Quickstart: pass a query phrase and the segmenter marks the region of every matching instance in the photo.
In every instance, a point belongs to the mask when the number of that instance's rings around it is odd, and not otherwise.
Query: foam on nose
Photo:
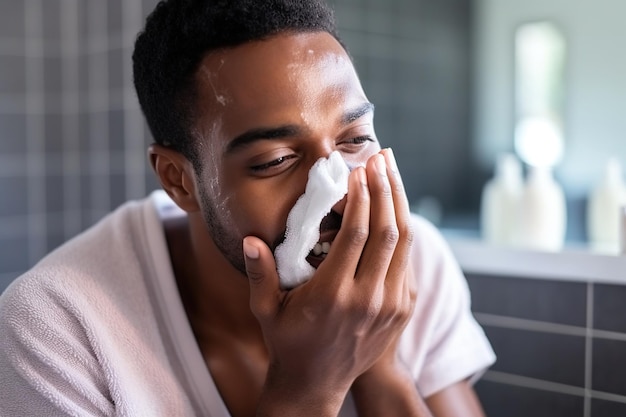
[[[319,158],[310,170],[305,192],[298,200],[288,215],[285,240],[275,249],[275,256],[281,287],[286,288],[293,288],[307,281],[313,276],[315,269],[305,259],[318,241],[320,236],[319,228],[322,220],[330,211],[334,205],[347,194],[349,169],[338,151],[334,151],[326,158]]]

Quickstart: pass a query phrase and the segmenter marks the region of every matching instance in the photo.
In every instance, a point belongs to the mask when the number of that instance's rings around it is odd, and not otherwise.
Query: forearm
[[[351,389],[359,417],[378,417],[391,415],[413,417],[433,417],[421,397],[410,374],[405,369],[398,369],[394,371],[373,372],[367,373],[357,378]]]

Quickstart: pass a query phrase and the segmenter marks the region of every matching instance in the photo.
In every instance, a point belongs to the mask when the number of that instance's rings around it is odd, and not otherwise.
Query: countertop
[[[490,245],[478,238],[458,235],[450,231],[442,230],[444,235],[463,270],[467,273],[498,275],[504,276],[575,281],[621,284],[626,285],[626,255],[610,254],[593,251],[587,247],[579,246],[566,246],[563,250],[556,252],[551,252],[512,247]]]

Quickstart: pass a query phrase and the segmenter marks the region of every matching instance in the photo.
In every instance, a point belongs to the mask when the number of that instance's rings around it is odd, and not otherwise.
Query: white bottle
[[[481,232],[484,240],[491,244],[502,245],[508,245],[515,244],[517,239],[518,213],[523,183],[520,163],[514,155],[507,153],[499,156],[496,164],[494,177],[488,181],[483,190],[481,201]]]
[[[626,205],[626,186],[622,177],[622,168],[619,162],[616,158],[610,158],[606,165],[604,175],[602,179],[594,188],[591,192],[588,200],[587,211],[587,231],[591,247],[596,250],[618,253],[620,249],[621,227],[621,215],[622,207]]]
[[[561,187],[554,179],[550,167],[531,167],[527,181],[524,187],[520,209],[520,242],[522,246],[532,249],[552,251],[557,251],[561,249],[564,243],[565,237],[567,216],[565,196]]]

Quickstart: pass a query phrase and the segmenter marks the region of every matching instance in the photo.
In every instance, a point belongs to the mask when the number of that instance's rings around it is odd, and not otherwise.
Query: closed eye
[[[250,168],[253,172],[258,173],[263,173],[273,168],[278,167],[286,163],[287,161],[296,157],[296,155],[288,155],[286,156],[282,156],[266,163],[261,164],[252,166]]]
[[[375,138],[369,135],[361,135],[363,136],[358,136],[350,138],[343,140],[338,144],[344,152],[355,153],[360,151],[364,149],[371,143],[377,142]]]
[[[376,141],[370,136],[366,135],[362,136],[360,136],[352,138],[346,141],[348,143],[357,144],[361,144],[367,142],[372,142]]]

